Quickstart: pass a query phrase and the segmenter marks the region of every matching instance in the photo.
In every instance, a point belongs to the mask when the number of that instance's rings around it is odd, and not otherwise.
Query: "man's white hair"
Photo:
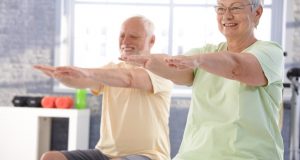
[[[129,18],[130,19],[139,19],[143,22],[148,36],[152,36],[154,33],[154,28],[155,30],[154,23],[152,21],[144,16],[140,15],[136,15]]]

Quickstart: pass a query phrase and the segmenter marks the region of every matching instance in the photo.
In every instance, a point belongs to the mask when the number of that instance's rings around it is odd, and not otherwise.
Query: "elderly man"
[[[35,68],[56,79],[68,86],[76,88],[87,88],[91,89],[93,94],[103,93],[102,102],[102,112],[100,134],[100,139],[94,149],[87,150],[65,151],[53,151],[47,152],[42,156],[41,160],[166,160],[170,159],[170,152],[168,120],[172,82],[160,77],[145,69],[122,62],[117,64],[112,63],[108,64],[101,68],[95,68],[91,69],[74,67],[56,67],[40,65],[36,65]],[[122,56],[127,55],[132,55],[145,54],[149,53],[155,41],[154,31],[154,27],[151,21],[144,17],[140,16],[136,16],[128,19],[122,24],[119,40],[119,48]]]

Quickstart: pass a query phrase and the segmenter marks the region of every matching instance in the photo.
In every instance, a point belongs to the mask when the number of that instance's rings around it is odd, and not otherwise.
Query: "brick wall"
[[[1,0],[0,3],[0,102],[1,106],[10,106],[12,105],[11,101],[15,95],[37,96],[54,95],[69,95],[73,96],[73,94],[63,93],[53,93],[53,85],[54,81],[35,70],[32,69],[32,65],[37,64],[54,64],[54,50],[55,20],[56,9],[55,11],[56,0]],[[93,97],[89,96],[88,99],[89,105],[92,109],[90,142],[96,141],[99,137],[95,133],[99,124],[97,118],[93,118],[99,113],[101,103],[99,97]],[[53,133],[65,133],[65,125],[66,121],[62,119],[53,119],[54,125]],[[58,134],[53,134],[53,143],[51,147],[55,149],[66,148],[66,144],[60,142],[63,142],[63,136],[55,136]],[[59,123],[63,123],[60,126]]]
[[[287,1],[287,7],[286,12],[287,10],[286,17],[286,30],[285,45],[285,49],[288,53],[288,56],[286,60],[287,62],[292,63],[296,65],[299,65],[300,61],[300,1],[298,0],[290,0],[292,1]]]
[[[33,71],[31,65],[37,63],[50,64],[52,63],[54,30],[54,1],[40,0],[1,0],[0,3],[0,71],[1,75],[0,80],[0,105],[11,105],[10,101],[15,94],[36,94],[47,93],[51,89],[52,81],[43,77],[39,74]]]
[[[294,7],[294,11],[293,9],[294,13],[295,21],[294,29],[295,27],[294,42],[293,40],[294,48],[293,46],[295,53],[295,55],[297,55],[299,61],[297,62],[300,62],[300,57],[299,59],[300,51],[300,1],[298,0],[294,0],[295,4]]]

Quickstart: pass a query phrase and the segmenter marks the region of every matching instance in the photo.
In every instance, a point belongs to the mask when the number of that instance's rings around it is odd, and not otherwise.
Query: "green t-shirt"
[[[195,70],[195,76],[193,86],[192,99],[182,143],[178,153],[174,160],[283,160],[283,140],[278,126],[279,116],[279,110],[282,102],[283,76],[283,52],[280,46],[272,42],[262,41],[258,41],[253,44],[243,51],[255,55],[259,62],[268,81],[268,85],[263,87],[256,87],[250,86],[235,80],[232,80],[212,74],[200,68]],[[221,43],[218,45],[207,45],[202,48],[193,50],[188,54],[204,54],[210,52],[226,51],[227,43]]]

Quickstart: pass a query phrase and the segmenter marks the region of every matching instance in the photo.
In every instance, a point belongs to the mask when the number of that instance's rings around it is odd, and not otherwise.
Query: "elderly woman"
[[[226,41],[217,45],[207,45],[201,48],[193,49],[184,56],[153,55],[149,56],[124,56],[120,58],[126,61],[133,62],[139,64],[157,74],[167,78],[178,84],[192,86],[192,99],[182,143],[178,153],[174,159],[179,160],[283,160],[283,142],[280,131],[278,126],[280,105],[282,100],[283,78],[283,52],[280,46],[274,42],[257,40],[254,34],[254,30],[258,24],[263,11],[261,0],[218,0],[215,7],[219,30],[226,37]]]

